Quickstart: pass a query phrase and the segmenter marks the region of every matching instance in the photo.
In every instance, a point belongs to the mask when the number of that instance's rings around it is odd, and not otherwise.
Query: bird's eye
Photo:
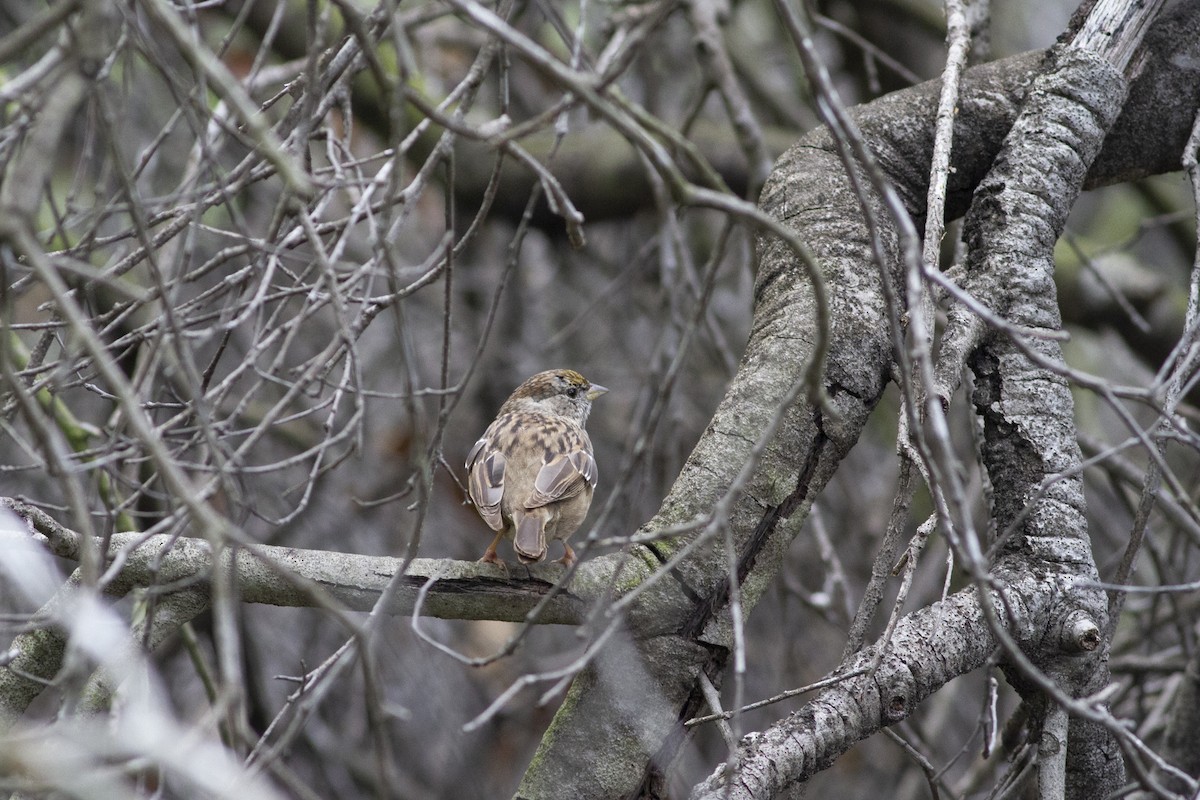
[[[579,389],[573,386],[568,389],[566,393],[569,397],[574,398],[578,395]]]

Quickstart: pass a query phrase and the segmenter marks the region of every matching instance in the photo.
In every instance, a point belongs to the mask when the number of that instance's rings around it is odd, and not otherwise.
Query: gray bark
[[[1120,72],[1096,54],[1068,48],[1037,85],[993,169],[979,187],[967,221],[969,287],[1007,321],[1033,329],[1059,330],[1061,323],[1053,279],[1053,250],[1088,169],[1125,98],[1126,84]],[[975,405],[985,424],[984,459],[995,490],[994,514],[998,529],[1014,533],[1000,547],[1001,574],[1034,570],[1043,585],[1037,590],[1055,598],[1057,628],[1066,614],[1084,612],[1098,630],[1108,629],[1107,600],[1101,591],[1086,587],[1099,579],[1088,542],[1081,470],[1082,457],[1076,440],[1071,392],[1066,380],[1046,367],[1063,364],[1061,346],[1052,338],[1020,341],[993,331],[972,366],[977,377]],[[1125,776],[1115,740],[1101,725],[1074,717],[1068,738],[1066,766],[1067,798],[1101,797],[1119,787]],[[1064,693],[1084,697],[1108,684],[1107,642],[1087,656],[1064,659],[1058,641],[1021,641],[1022,647],[1042,669],[1053,673]],[[1009,666],[1010,678],[1026,695],[1042,690],[1029,684],[1028,670]]]
[[[855,440],[884,387],[892,359],[884,299],[858,197],[851,191],[828,132],[809,134],[781,158],[763,193],[761,208],[798,231],[818,257],[831,290],[833,329],[823,385],[840,415],[836,421],[810,401],[788,409],[749,488],[731,510],[729,520],[740,567],[755,571],[758,580],[770,580],[776,562],[759,556],[781,550],[842,457]],[[822,332],[814,328],[814,297],[790,249],[775,239],[760,239],[753,332],[736,378],[658,515],[643,528],[648,532],[686,522],[714,507],[746,457],[756,436],[765,429]],[[646,763],[672,755],[655,747],[655,735],[667,722],[654,712],[641,715],[638,734],[619,741],[585,737],[587,729],[611,729],[609,717],[624,705],[616,701],[602,707],[580,702],[594,676],[584,674],[560,710],[516,796],[526,798],[563,796],[624,797],[654,786],[654,777],[643,772]],[[1175,169],[1197,105],[1197,87],[1191,69],[1180,66],[1196,55],[1197,41],[1183,31],[1197,23],[1200,4],[1189,3],[1151,37],[1149,63],[1113,133],[1116,138],[1094,164],[1086,179],[1090,186],[1127,178],[1144,170]],[[1035,55],[966,73],[956,128],[953,178],[947,203],[950,217],[961,213],[1012,125],[1042,57]],[[857,110],[856,121],[914,217],[922,216],[937,92],[936,84],[889,96]],[[702,551],[685,560],[657,592],[671,597],[656,607],[677,609],[675,620],[656,618],[656,627],[674,623],[676,633],[710,647],[709,673],[717,672],[728,654],[729,641],[709,634],[726,605],[726,571],[720,559]],[[691,660],[682,665],[652,638],[640,639],[637,668],[667,685],[666,676],[690,676],[700,668]],[[582,758],[579,747],[607,768],[605,781],[551,772],[546,766],[561,758]],[[1017,637],[1045,611],[1037,601],[1044,586],[1028,584],[1015,575],[1008,583],[1028,609],[1013,629]],[[891,276],[898,270],[897,232],[874,195],[867,199],[877,215]],[[1136,148],[1121,140],[1151,129],[1162,146],[1148,161],[1121,160]],[[686,681],[676,682],[660,707],[680,710],[673,722],[699,702]],[[829,752],[841,751],[870,731],[839,726]],[[1180,92],[1171,104],[1154,103],[1148,96],[1168,84]],[[657,549],[662,559],[688,545],[687,536]],[[955,667],[966,672],[977,662],[961,655]],[[791,775],[801,781],[816,760]],[[638,631],[637,609],[630,621]]]

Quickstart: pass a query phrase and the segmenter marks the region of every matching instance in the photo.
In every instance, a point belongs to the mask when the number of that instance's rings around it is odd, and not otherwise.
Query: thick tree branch
[[[856,437],[855,422],[865,416],[883,384],[882,377],[869,366],[890,364],[889,343],[881,322],[883,301],[877,281],[861,266],[870,260],[858,211],[858,200],[846,187],[826,132],[812,134],[785,155],[763,194],[763,207],[803,232],[827,268],[828,284],[839,288],[832,298],[835,328],[825,385],[852,389],[839,397],[855,410],[837,430],[843,436]],[[797,356],[788,354],[788,344],[806,339],[804,286],[795,284],[789,257],[775,242],[761,242],[754,333],[740,372],[714,421],[712,439],[726,429],[721,419],[760,400],[769,403],[779,391],[756,391]],[[969,143],[955,154],[955,178],[950,189],[950,214],[960,213],[974,185],[988,168],[1026,90],[1028,74],[995,74],[986,69],[972,71],[965,77],[955,141]],[[857,121],[915,214],[920,213],[931,144],[928,135],[935,103],[915,92],[893,95],[858,111]],[[797,464],[822,463],[824,438],[804,437],[799,424],[780,433],[778,450],[795,454]],[[719,469],[711,443],[703,440],[688,465]],[[1185,112],[1172,122],[1174,140],[1182,144],[1191,118]],[[703,502],[685,469],[679,485],[692,502]],[[1112,162],[1099,161],[1089,180],[1104,183]],[[777,462],[764,468],[769,485],[779,486]],[[821,486],[819,478],[802,482],[808,491]],[[1154,115],[1142,118],[1142,127],[1155,127]],[[1009,80],[1007,95],[994,90]],[[1195,46],[1184,36],[1177,46]],[[1188,95],[1194,108],[1196,95],[1194,86]],[[739,416],[739,421],[751,423],[754,417]],[[1195,4],[1182,13],[1197,14]],[[746,523],[746,530],[757,530],[757,524]],[[674,494],[663,507],[670,510]],[[1159,52],[1159,65],[1167,53]]]
[[[240,596],[245,602],[294,607],[326,607],[348,611],[369,611],[403,562],[397,558],[263,545],[255,545],[222,557],[222,568],[233,569]],[[401,580],[401,587],[386,612],[397,615],[412,615],[423,587],[428,587],[419,613],[442,618],[523,621],[565,573],[563,566],[551,563],[512,567],[508,572],[498,565],[445,559],[413,559]],[[165,587],[166,591],[209,582],[214,570],[213,548],[206,540],[120,532],[111,536],[106,561],[121,586]],[[600,568],[607,562],[596,560],[581,565],[568,588],[557,593],[531,622],[546,624],[578,624],[584,620],[589,600],[606,595],[612,575]],[[0,497],[0,503],[30,522],[36,531],[46,537],[50,550],[59,557],[79,561],[87,544],[83,536],[60,525],[24,503]]]
[[[968,287],[1009,322],[1031,328],[1060,329],[1061,320],[1054,284],[1054,247],[1103,141],[1126,101],[1126,76],[1147,26],[1161,5],[1101,2],[1035,88],[987,178],[979,185],[966,223]],[[996,544],[1002,560],[1015,570],[1062,575],[1055,618],[1071,615],[1098,631],[1109,631],[1107,599],[1094,585],[1098,578],[1087,535],[1080,452],[1074,422],[1074,404],[1068,384],[1052,367],[1064,361],[1058,341],[1046,338],[1022,342],[994,330],[973,364],[977,376],[975,404],[985,423],[983,455],[994,489],[996,524],[1006,538]],[[1125,775],[1117,741],[1109,729],[1092,718],[1071,718],[1064,762],[1052,761],[1062,772],[1068,799],[1107,795],[1122,786]],[[1057,689],[1074,698],[1092,694],[1108,684],[1108,637],[1104,635],[1087,657],[1020,644],[1033,663],[1056,679]],[[1047,685],[1018,659],[1009,669],[1010,678],[1028,699],[1038,699]],[[1053,700],[1035,705],[1065,727],[1065,717]]]
[[[745,736],[738,749],[736,774],[727,776],[722,767],[693,791],[692,800],[747,800],[772,796],[828,767],[854,743],[907,717],[923,700],[951,680],[986,663],[996,644],[973,588],[911,614],[898,624],[891,641],[868,646],[842,665],[838,672],[850,674],[866,669],[867,673],[847,680],[822,692],[817,698],[767,730]]]
[[[1106,610],[1103,594],[1085,587],[1097,577],[1087,541],[1070,394],[1065,382],[1039,365],[1062,360],[1057,341],[1045,337],[1018,346],[997,332],[993,346],[1011,354],[981,372],[976,403],[989,422],[985,456],[995,489],[1000,527],[1018,527],[1007,541],[1008,564],[998,571],[1006,603],[989,605],[1004,619],[1010,635],[1041,668],[1052,670],[1068,693],[1078,696],[1099,689],[1107,681],[1106,648],[1064,648],[1064,639],[1043,636],[1043,631],[1064,628],[1066,617],[1085,613],[1088,631],[1103,630]],[[970,273],[990,275],[995,291],[982,294],[993,307],[1018,326],[1056,330],[1060,324],[1053,288],[1053,248],[1085,175],[1125,97],[1120,73],[1103,60],[1072,49],[1045,78],[1039,79],[993,170],[978,191],[967,225],[972,236]],[[837,754],[815,761],[805,749],[791,746],[819,733],[817,722],[802,712],[774,726],[764,739],[749,736],[738,749],[736,775],[727,778],[719,770],[695,793],[695,797],[766,797],[806,777]],[[1103,726],[1080,720],[1073,728],[1066,770],[1070,797],[1094,797],[1112,790],[1124,779],[1115,742]],[[835,690],[827,690],[805,710],[835,704],[834,716],[844,719],[863,697],[838,698]],[[836,736],[836,752],[890,721],[882,715],[862,728],[852,722]],[[1031,365],[1024,355],[1030,347],[1042,357]],[[911,665],[926,657],[917,652],[904,662]],[[980,635],[989,644],[997,641],[992,631]]]

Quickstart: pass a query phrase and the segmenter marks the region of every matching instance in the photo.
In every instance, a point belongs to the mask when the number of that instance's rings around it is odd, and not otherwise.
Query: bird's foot
[[[499,567],[507,573],[508,571],[508,565],[497,553],[494,547],[490,547],[476,563],[484,563],[493,564]]]
[[[557,562],[569,568],[575,563],[577,559],[573,549],[569,545],[564,542],[565,552],[562,558],[558,559]]]

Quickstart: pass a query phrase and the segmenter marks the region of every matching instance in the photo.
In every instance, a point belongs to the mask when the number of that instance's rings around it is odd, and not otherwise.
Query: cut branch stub
[[[1078,609],[1068,614],[1061,629],[1059,640],[1059,644],[1063,652],[1071,654],[1080,654],[1096,650],[1102,642],[1101,630],[1095,619],[1086,611]]]

